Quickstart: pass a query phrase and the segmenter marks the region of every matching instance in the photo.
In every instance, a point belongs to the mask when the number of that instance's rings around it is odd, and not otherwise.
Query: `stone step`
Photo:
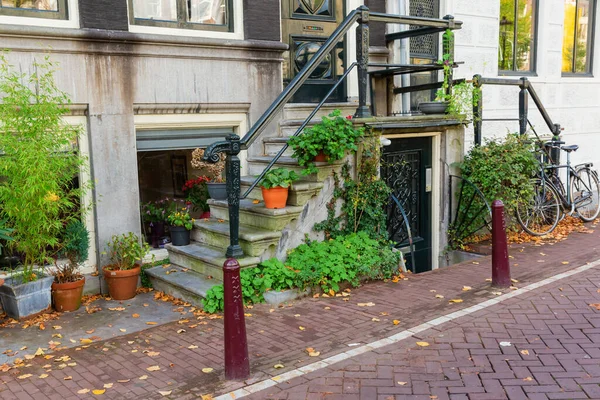
[[[282,232],[280,231],[273,231],[240,224],[239,231],[239,243],[245,255],[253,257],[265,257],[274,252],[279,242]],[[221,249],[225,250],[229,246],[230,240],[229,233],[230,233],[228,221],[219,222],[216,218],[197,220],[194,222],[195,227],[191,233],[192,239],[197,242]]]
[[[331,175],[332,171],[339,171],[345,160],[339,160],[332,163],[324,162],[315,162],[318,172],[314,174],[306,175],[302,176],[302,181],[321,182]],[[256,156],[252,157],[248,157],[248,171],[249,175],[260,175],[271,161],[274,158],[270,156]],[[300,174],[305,168],[299,165],[298,164],[297,160],[291,157],[281,156],[273,168],[285,167]]]
[[[288,119],[286,120],[282,120],[279,124],[279,137],[286,138],[293,136],[302,125],[305,121],[305,119]],[[307,127],[310,127],[322,121],[320,117],[318,118],[314,118],[308,123]]]
[[[292,184],[288,193],[287,206],[304,206],[309,200],[320,192],[324,185],[323,182],[302,181],[297,181]],[[256,179],[256,176],[243,176],[241,179],[241,192],[243,195]],[[247,198],[250,199],[263,200],[261,188],[257,187],[251,191]]]
[[[305,118],[315,109],[315,104],[311,103],[289,103],[284,107],[283,116],[283,120],[288,119],[298,119]],[[319,119],[322,116],[330,114],[333,110],[337,109],[341,110],[341,114],[344,116],[349,115],[353,115],[359,104],[348,102],[343,102],[341,103],[327,103],[323,105],[316,115]]]
[[[203,275],[190,269],[172,264],[167,268],[163,268],[163,266],[157,266],[144,270],[149,277],[154,289],[181,299],[198,307],[202,307],[202,299],[206,297],[206,294],[210,288],[222,283],[220,280],[210,279]]]
[[[287,137],[268,137],[263,139],[263,154],[266,156],[275,156],[283,147],[287,142],[289,138]],[[290,158],[294,152],[289,146],[282,155]]]
[[[188,246],[174,246],[170,244],[166,245],[171,263],[186,268],[190,269],[207,277],[212,277],[220,282],[223,276],[222,267],[226,259],[225,254],[226,247],[222,248],[212,246],[202,243],[193,240]],[[260,261],[258,257],[241,257],[238,261],[242,268],[256,266]]]
[[[291,222],[298,219],[304,208],[303,206],[291,206],[289,205],[282,209],[270,209],[266,208],[262,200],[257,204],[254,203],[255,199],[244,199],[240,201],[240,224],[273,231],[280,231]],[[229,220],[228,203],[224,200],[218,200],[208,199],[211,211],[211,216],[218,219]]]

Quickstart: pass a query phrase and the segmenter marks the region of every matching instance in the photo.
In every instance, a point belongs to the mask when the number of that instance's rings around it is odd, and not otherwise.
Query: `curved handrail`
[[[302,69],[292,80],[283,91],[257,121],[240,141],[242,148],[248,148],[291,98],[308,78],[321,62],[334,48],[342,39],[352,26],[359,18],[361,13],[366,7],[362,6],[349,13],[339,26]]]
[[[401,213],[407,230],[408,237],[411,256],[411,268],[413,273],[415,273],[416,269],[414,253],[414,246],[412,238],[412,234],[407,216],[404,209],[395,195],[391,193],[390,198],[395,202]]]

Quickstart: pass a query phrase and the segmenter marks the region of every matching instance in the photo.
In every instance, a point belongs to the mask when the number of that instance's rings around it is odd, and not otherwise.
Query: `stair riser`
[[[202,301],[203,297],[197,294],[188,291],[182,288],[170,284],[157,277],[150,277],[150,280],[154,289],[154,290],[163,292],[176,298],[182,299],[182,300],[191,304],[196,307],[202,308]]]
[[[182,254],[174,252],[170,252],[170,260],[172,264],[178,265],[182,267],[190,269],[206,276],[211,276],[217,280],[222,281],[223,277],[222,266],[218,265],[211,264],[201,260]]]
[[[302,176],[302,181],[317,182],[321,182],[331,175],[333,170],[339,173],[341,169],[341,164],[330,165],[326,163],[318,163],[317,169],[317,173],[304,176]],[[264,170],[268,164],[262,162],[252,161],[248,162],[249,175],[260,175]],[[305,168],[297,165],[280,164],[276,163],[273,168],[284,167],[290,170],[294,170],[299,175]]]
[[[305,190],[297,190],[289,189],[288,196],[287,205],[298,206],[302,206],[306,204],[309,200],[320,192],[321,187],[314,188]],[[260,188],[254,188],[248,196],[249,199],[263,200],[262,193]],[[249,186],[242,184],[241,188],[241,192],[244,193],[249,187]]]
[[[284,110],[283,119],[302,119],[307,117],[314,109],[314,107],[308,107],[294,108],[286,107]],[[345,116],[354,114],[358,105],[354,105],[342,107],[333,107],[325,105],[317,112],[316,117],[319,118],[328,115],[336,108],[341,110],[341,115]]]
[[[192,229],[192,240],[226,250],[230,243],[230,239],[228,235],[224,235],[216,232],[212,232],[204,229]],[[273,239],[267,239],[253,242],[249,242],[240,238],[239,243],[245,255],[256,257],[260,257],[272,246],[277,246],[279,242],[279,238]]]
[[[272,216],[263,215],[242,210],[240,210],[240,224],[248,226],[252,226],[264,229],[275,231],[283,230],[289,223],[298,218],[298,215]],[[224,207],[213,205],[211,205],[211,215],[215,218],[220,219],[229,220],[229,216],[228,209]]]
[[[284,144],[282,143],[271,143],[265,142],[264,144],[263,142],[264,148],[264,155],[270,156],[274,156],[278,154],[279,151],[283,148]],[[289,146],[283,154],[283,156],[288,156],[292,157],[293,151]]]

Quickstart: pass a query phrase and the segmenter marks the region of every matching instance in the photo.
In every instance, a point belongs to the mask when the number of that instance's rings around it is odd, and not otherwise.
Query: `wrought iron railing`
[[[277,161],[283,154],[288,145],[282,148],[244,194],[240,196],[241,182],[239,153],[250,146],[273,120],[323,60],[342,40],[355,23],[359,23],[356,32],[356,61],[353,62],[326,96],[315,108],[294,135],[300,134],[338,86],[348,75],[352,69],[357,68],[358,82],[358,106],[354,116],[358,118],[367,118],[372,116],[371,109],[368,105],[369,69],[369,21],[420,26],[420,28],[388,35],[385,38],[390,41],[416,36],[441,32],[447,29],[459,29],[463,23],[450,16],[440,19],[417,17],[370,12],[366,6],[362,6],[350,12],[329,38],[320,48],[250,129],[243,138],[233,134],[229,135],[225,141],[215,143],[207,147],[204,157],[204,161],[219,162],[219,153],[226,152],[226,175],[230,232],[230,244],[227,249],[226,256],[235,258],[243,256],[243,252],[239,243],[239,212],[240,200],[246,197],[258,184],[264,175]],[[418,69],[424,66],[413,66]]]

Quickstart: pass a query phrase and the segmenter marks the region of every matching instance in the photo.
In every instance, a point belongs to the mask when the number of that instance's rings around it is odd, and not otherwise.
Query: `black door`
[[[289,49],[284,55],[283,73],[284,77],[284,85],[288,84],[314,55],[337,27],[344,17],[344,0],[282,0],[282,40],[289,45]],[[324,59],[293,98],[292,102],[305,102],[312,103],[321,101],[344,72],[344,46],[343,41]],[[341,84],[327,101],[332,102],[338,102],[345,101],[345,85]]]
[[[418,138],[394,139],[391,145],[384,147],[381,166],[381,175],[394,194],[398,199],[408,218],[414,247],[415,272],[424,272],[432,269],[431,234],[431,187],[426,185],[426,176],[431,174],[431,137]],[[388,206],[388,232],[391,240],[397,243],[397,247],[403,249],[407,263],[407,268],[412,269],[412,258],[407,249],[409,245],[409,237],[403,217],[395,202],[391,201]]]

